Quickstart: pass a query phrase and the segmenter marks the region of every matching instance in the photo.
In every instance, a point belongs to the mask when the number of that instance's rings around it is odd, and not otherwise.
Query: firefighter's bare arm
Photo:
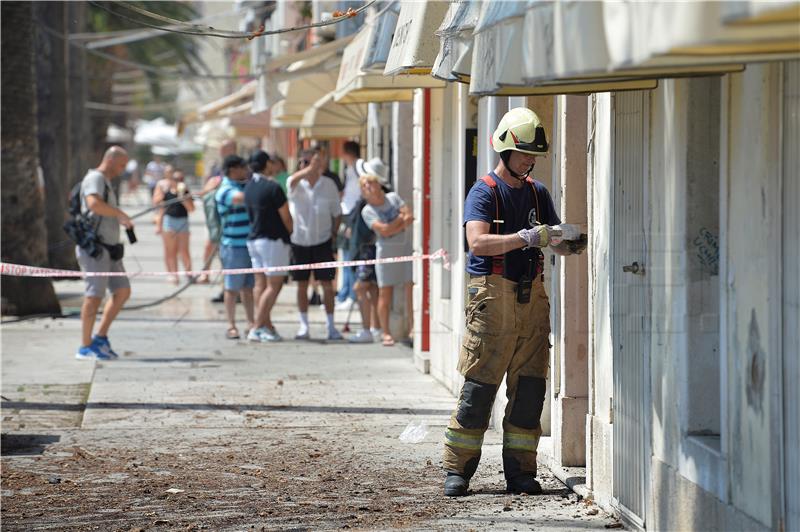
[[[493,256],[507,253],[507,252],[527,246],[527,243],[516,233],[502,235],[492,234],[490,232],[491,227],[489,223],[481,221],[468,221],[466,224],[466,235],[469,246],[474,255],[479,256]]]

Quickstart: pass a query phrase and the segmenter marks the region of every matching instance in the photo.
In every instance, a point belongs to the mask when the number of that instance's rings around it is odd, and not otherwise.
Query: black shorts
[[[308,247],[291,244],[291,261],[292,265],[300,265],[335,261],[331,239],[320,244]],[[330,281],[334,279],[336,270],[335,268],[322,268],[311,270],[301,270],[291,271],[291,276],[294,281],[308,281],[313,270],[315,280],[320,281]]]

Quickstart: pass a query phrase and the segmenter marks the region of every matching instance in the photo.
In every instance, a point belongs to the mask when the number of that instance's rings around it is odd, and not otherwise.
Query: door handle
[[[638,262],[635,261],[629,265],[622,267],[623,272],[630,273],[637,275],[644,275],[645,271],[644,266],[640,266]]]

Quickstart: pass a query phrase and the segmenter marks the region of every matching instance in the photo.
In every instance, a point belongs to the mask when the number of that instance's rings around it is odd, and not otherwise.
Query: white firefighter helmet
[[[503,116],[492,136],[491,143],[495,152],[501,153],[511,150],[532,155],[545,155],[548,151],[548,144],[544,127],[536,113],[526,107],[519,107],[510,110]]]

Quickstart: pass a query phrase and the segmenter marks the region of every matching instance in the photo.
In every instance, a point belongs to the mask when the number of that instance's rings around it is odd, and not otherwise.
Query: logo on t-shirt
[[[537,218],[536,209],[535,207],[530,210],[528,217],[528,221],[529,227],[535,227],[533,226],[537,224]]]

